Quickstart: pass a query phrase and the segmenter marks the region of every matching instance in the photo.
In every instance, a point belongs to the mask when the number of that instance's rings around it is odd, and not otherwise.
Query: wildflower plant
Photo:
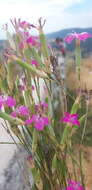
[[[25,148],[28,153],[28,158],[27,160],[29,169],[33,176],[34,182],[32,189],[35,190],[84,190],[85,186],[84,181],[85,179],[81,162],[81,159],[76,159],[75,155],[76,153],[75,149],[75,145],[72,138],[76,131],[81,128],[81,124],[85,121],[86,115],[78,114],[79,109],[81,109],[80,105],[81,99],[81,93],[75,98],[72,106],[70,110],[63,109],[62,114],[60,110],[62,109],[58,107],[58,118],[55,114],[53,107],[54,102],[51,85],[54,81],[61,86],[61,92],[60,96],[62,96],[62,90],[65,100],[65,104],[67,104],[67,98],[68,94],[63,85],[63,81],[59,79],[54,66],[53,59],[49,59],[51,55],[54,59],[51,49],[47,43],[43,30],[45,22],[40,18],[38,22],[38,26],[35,26],[25,21],[17,20],[15,19],[11,21],[15,31],[12,37],[6,28],[6,31],[9,43],[9,47],[5,50],[3,60],[2,58],[3,64],[4,74],[0,79],[0,115],[3,119],[9,123],[10,127],[6,126],[5,125],[5,129],[9,132],[13,139],[12,132],[16,135],[19,141],[18,142],[14,141],[18,147],[19,144]],[[78,40],[85,39],[90,36],[84,36],[75,34],[70,37],[65,39],[65,40],[69,42],[77,36]],[[72,173],[69,169],[68,164],[68,159],[71,159],[72,166]],[[31,35],[31,30],[36,30],[38,33],[37,37]],[[77,52],[76,56],[76,61],[79,61],[80,52]],[[42,90],[45,91],[42,100]],[[80,176],[77,172],[79,168]],[[83,141],[83,135],[82,138]]]

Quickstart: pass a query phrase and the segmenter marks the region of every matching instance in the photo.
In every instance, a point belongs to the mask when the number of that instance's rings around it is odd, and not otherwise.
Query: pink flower
[[[27,125],[29,125],[33,123],[35,128],[40,131],[42,131],[43,130],[45,126],[49,124],[49,119],[46,117],[44,117],[37,115],[34,114],[31,118],[26,120],[25,123]]]
[[[19,26],[23,29],[28,29],[26,28],[30,29],[31,28],[31,24],[25,21],[23,21],[19,23]]]
[[[49,121],[48,117],[44,117],[44,115],[42,118],[44,122],[44,125],[48,125],[49,123]]]
[[[42,131],[44,128],[44,122],[42,118],[39,118],[39,120],[35,122],[34,126],[38,131]]]
[[[64,117],[59,120],[62,122],[69,123],[73,125],[78,125],[79,127],[80,123],[78,120],[78,114],[71,114],[67,112],[66,112]]]
[[[28,108],[27,107],[22,105],[23,106],[20,106],[14,110],[11,114],[13,117],[17,117],[18,115],[21,116],[19,115],[24,116],[29,116],[30,112]]]
[[[11,114],[11,116],[16,117],[17,117],[18,113],[15,111],[14,110]]]
[[[38,116],[35,121],[34,127],[38,130],[41,131],[43,130],[45,126],[49,124],[49,121],[47,117],[40,117]]]
[[[45,102],[41,102],[41,106],[45,108],[48,108],[48,104]]]
[[[29,36],[26,41],[27,43],[27,44],[38,47],[39,49],[40,45],[39,38],[35,36]]]
[[[27,107],[22,105],[23,106],[18,107],[17,109],[17,113],[23,116],[28,116],[30,112],[28,108]]]
[[[84,188],[79,182],[73,181],[69,181],[68,183],[68,187],[64,190],[84,190]]]
[[[33,46],[37,45],[37,42],[34,36],[30,36],[27,40],[26,42],[29,44],[31,44]]]
[[[65,42],[70,43],[75,39],[78,39],[84,41],[89,38],[92,38],[92,35],[89,33],[85,32],[81,33],[75,33],[77,32],[73,33],[72,33],[66,36],[64,40]]]
[[[23,85],[19,85],[18,87],[20,91],[24,91],[25,90],[25,86]]]
[[[10,96],[8,96],[5,102],[7,106],[12,107],[16,105],[16,100]]]
[[[31,117],[30,119],[25,120],[25,124],[28,125],[32,124],[34,121]]]
[[[33,65],[38,66],[38,62],[36,60],[32,60],[31,63]]]

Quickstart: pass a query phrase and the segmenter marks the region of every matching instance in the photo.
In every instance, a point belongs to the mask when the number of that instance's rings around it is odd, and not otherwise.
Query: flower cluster
[[[37,115],[33,115],[31,118],[26,120],[25,123],[27,125],[33,124],[36,129],[40,131],[42,131],[43,130],[45,126],[49,124],[49,121],[48,117]]]
[[[34,25],[29,23],[30,22],[25,21],[21,21],[21,19],[16,20],[18,19],[12,19],[11,22],[13,26],[14,27],[16,32],[17,32],[18,36],[19,40],[18,38],[19,42],[18,45],[19,49],[20,49],[22,50],[27,48],[27,46],[31,45],[29,46],[34,46],[38,47],[40,46],[39,39],[37,36],[32,36],[30,33],[30,29],[33,28],[31,27],[36,28]]]
[[[49,120],[47,116],[43,115],[45,112],[43,109],[44,112],[43,113],[41,109],[49,107],[48,106],[48,104],[44,102],[39,103],[41,104],[35,105],[35,108],[36,114],[34,114],[30,113],[30,112],[29,108],[23,105],[20,106],[15,109],[11,114],[11,116],[16,117],[22,117],[26,118],[25,123],[25,125],[29,125],[32,124],[37,130],[41,131],[43,130],[45,126],[49,124]],[[31,117],[29,116],[32,115]]]
[[[44,102],[40,102],[40,103],[35,105],[35,110],[36,114],[33,114],[31,118],[28,118],[25,122],[26,125],[34,124],[33,125],[37,130],[42,131],[46,125],[47,126],[49,124],[49,120],[47,116],[45,114],[48,107],[48,104],[47,103],[43,101]]]

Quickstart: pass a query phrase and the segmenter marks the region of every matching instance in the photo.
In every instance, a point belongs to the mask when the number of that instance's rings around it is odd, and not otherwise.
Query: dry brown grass
[[[88,59],[83,59],[81,68],[80,77],[80,85],[82,89],[85,89],[85,86],[88,91],[91,90],[92,90],[92,58],[86,58]],[[74,65],[73,61],[72,61],[67,64],[71,64],[71,66],[67,65],[70,67],[67,77],[67,83],[68,87],[72,90],[76,90],[78,88],[79,84],[77,76],[75,72],[76,71],[72,71],[72,67],[74,67]]]
[[[86,190],[92,190],[92,147],[82,147],[84,151],[84,157],[83,168],[85,176]]]
[[[80,146],[80,150],[81,148],[83,154],[82,161],[82,165],[84,177],[85,187],[87,188],[84,190],[92,190],[92,148],[87,146],[86,147],[78,145],[76,147],[75,161],[77,159],[78,161],[79,149]],[[75,179],[73,173],[72,175],[73,168],[71,160],[72,159],[68,157],[68,167],[73,179]],[[78,166],[78,168],[76,167],[75,166],[77,174],[76,177],[77,175],[77,180],[80,181],[80,171]]]

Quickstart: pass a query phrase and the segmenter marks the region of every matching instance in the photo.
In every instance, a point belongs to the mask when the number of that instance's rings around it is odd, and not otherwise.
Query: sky
[[[22,18],[20,19],[24,21],[24,20],[28,21],[33,24],[37,24],[37,19],[38,21],[39,17],[43,17],[43,19],[46,19],[46,23],[44,29],[45,33],[49,33],[67,28],[76,27],[92,27],[92,0],[0,0],[0,39],[3,38],[5,38],[5,34],[3,30],[2,29],[2,25],[8,23],[10,27],[10,19],[16,18]]]

